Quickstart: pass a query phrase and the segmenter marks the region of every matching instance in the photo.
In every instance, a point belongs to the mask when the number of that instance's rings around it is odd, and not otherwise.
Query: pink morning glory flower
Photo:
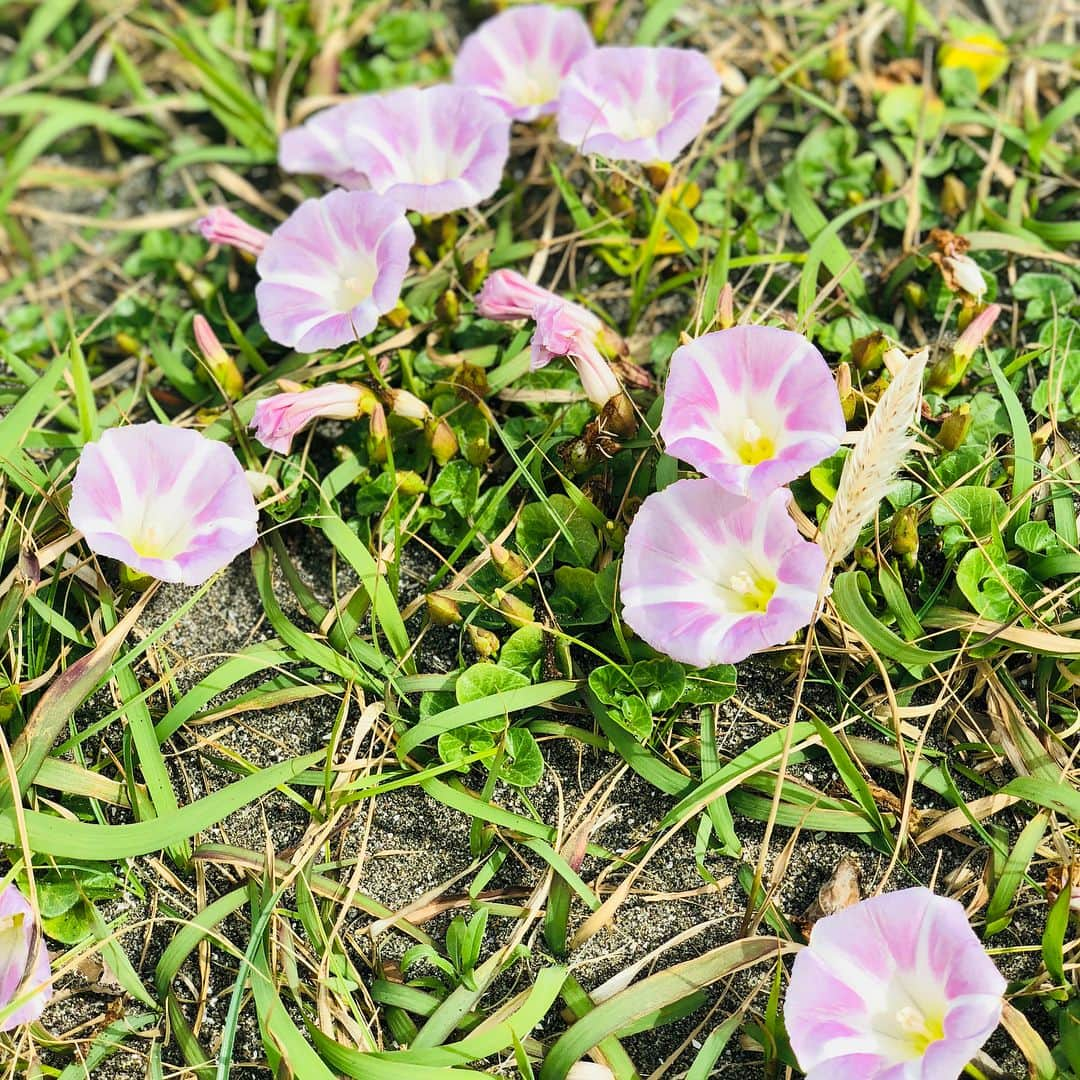
[[[340,163],[347,161],[352,171],[362,176],[371,189],[390,198],[406,208],[426,214],[442,214],[472,206],[496,193],[509,152],[510,121],[499,106],[466,86],[438,85],[422,89],[411,87],[357,98],[334,110],[335,116],[321,122],[326,141],[336,138],[341,150],[329,176],[343,181]],[[299,151],[287,137],[283,140],[286,156],[281,164],[319,172],[326,166],[321,153],[310,154],[311,141],[301,142]]]
[[[293,437],[319,419],[351,420],[370,410],[375,402],[373,394],[365,387],[349,384],[332,383],[308,390],[299,389],[277,394],[257,402],[250,426],[255,429],[255,438],[266,447],[283,454],[289,453]]]
[[[920,886],[868,899],[816,922],[808,946],[797,954],[784,1009],[785,1022],[794,1052],[808,1080],[955,1080],[1000,1022],[1005,981],[971,929],[962,905]]]
[[[799,476],[838,450],[846,427],[835,382],[822,355],[803,335],[780,329],[758,326],[741,326],[706,334],[674,352],[667,381],[660,431],[670,455],[683,460],[733,493],[758,498]]]
[[[464,41],[454,64],[453,77],[456,84],[473,88],[497,104],[512,119],[527,121],[555,111],[561,83],[576,61],[595,48],[593,37],[583,17],[574,9],[535,4],[511,8],[487,20]]]
[[[0,894],[0,1013],[17,999],[24,1002],[12,1012],[0,1018],[0,1033],[39,1019],[52,996],[49,958],[37,919],[31,906],[15,885],[11,883]],[[30,973],[25,972],[32,953],[35,957]]]
[[[83,533],[90,549],[99,555],[118,559],[134,570],[165,581],[197,586],[254,544],[257,537],[257,510],[244,472],[229,446],[208,438],[194,430],[151,423],[106,430],[98,441],[84,445],[73,483],[69,514],[72,525]]]
[[[697,50],[662,47],[598,47],[577,62],[562,85],[558,106],[558,128],[560,138],[587,153],[597,153],[609,158],[644,162],[671,161],[700,133],[719,103],[720,78],[706,56]]]
[[[648,496],[635,516],[626,537],[620,583],[625,622],[653,648],[677,660],[700,667],[736,662],[764,649],[785,642],[811,621],[826,562],[820,546],[803,540],[787,511],[788,491],[775,490],[759,502],[739,497],[711,479],[684,479]]]
[[[409,254],[415,236],[399,204],[372,192],[334,190],[321,198],[306,200],[271,234],[255,266],[261,280],[255,288],[260,322],[272,340],[304,353],[340,346],[363,337],[374,329],[380,315],[396,305],[409,264]]]
[[[367,190],[369,185],[365,176],[353,166],[344,135],[351,115],[359,99],[354,99],[316,113],[303,124],[282,134],[279,141],[278,158],[281,168],[290,173],[307,173],[322,176],[335,184],[348,189]]]

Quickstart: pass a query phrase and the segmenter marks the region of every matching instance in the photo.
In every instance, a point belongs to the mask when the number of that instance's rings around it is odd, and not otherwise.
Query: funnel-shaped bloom
[[[399,204],[375,193],[335,190],[320,198],[305,200],[271,235],[255,266],[261,280],[255,290],[260,321],[270,338],[305,353],[350,343],[373,331],[381,314],[395,307],[407,271],[414,234]]]
[[[347,420],[356,418],[374,404],[374,395],[364,387],[348,384],[330,383],[313,389],[284,392],[261,400],[257,403],[250,426],[255,429],[255,437],[267,448],[283,454],[289,453],[293,437],[319,419]]]
[[[681,480],[648,497],[637,512],[626,537],[621,578],[621,593],[625,621],[651,646],[677,660],[700,667],[734,662],[788,639],[811,620],[826,562],[819,546],[802,539],[787,512],[788,492],[776,490],[760,502],[733,495],[713,480]]]
[[[464,41],[454,64],[453,78],[456,84],[473,88],[500,106],[509,118],[528,121],[555,111],[561,83],[576,61],[595,48],[593,37],[583,17],[576,10],[536,4],[511,8],[487,20]]]
[[[136,571],[166,581],[197,586],[255,543],[257,536],[257,511],[244,471],[229,447],[190,429],[147,423],[104,431],[100,439],[83,447],[72,488],[69,516],[73,526],[83,532],[88,545],[96,554],[118,559]]]
[[[911,888],[862,901],[815,923],[809,944],[796,958],[784,1010],[791,1045],[808,1080],[951,1080],[958,1077],[999,1023],[1005,982],[969,925],[963,906],[923,888]]]
[[[671,161],[700,133],[719,103],[720,79],[707,57],[697,50],[662,47],[602,47],[589,53],[573,67],[561,90],[558,107],[559,137],[587,153],[597,153],[609,158],[644,162]]]
[[[357,101],[352,100],[316,113],[301,126],[282,133],[279,141],[278,158],[281,168],[288,172],[319,175],[342,187],[357,190],[367,190],[369,185],[363,173],[356,169],[350,157],[345,133]]]
[[[670,455],[685,461],[732,492],[758,498],[799,476],[837,450],[846,428],[835,383],[824,358],[804,336],[792,332],[768,327],[742,326],[707,334],[674,352],[666,388],[660,431]]]
[[[410,87],[379,94],[364,95],[340,107],[341,111],[322,123],[329,139],[336,133],[342,150],[331,161],[331,178],[344,179],[340,164],[346,161],[353,173],[363,177],[372,190],[385,195],[406,208],[426,214],[442,214],[475,205],[497,191],[509,151],[510,120],[496,104],[463,86],[438,85],[422,89]],[[311,154],[312,141],[301,141],[299,150],[287,139],[282,142],[290,168],[305,162],[305,168],[318,172],[324,162],[321,152]]]
[[[39,1019],[52,995],[49,958],[33,908],[13,883],[0,893],[0,1013],[15,1000],[24,1000],[22,1005],[0,1020],[0,1033]],[[34,960],[29,972],[27,968],[33,954]]]

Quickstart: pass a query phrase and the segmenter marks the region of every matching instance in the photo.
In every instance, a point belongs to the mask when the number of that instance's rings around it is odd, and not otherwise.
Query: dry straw
[[[854,549],[863,526],[874,516],[915,440],[911,431],[920,407],[923,376],[929,354],[925,349],[908,359],[896,348],[885,356],[886,364],[897,373],[880,399],[870,419],[845,463],[835,499],[820,537],[828,567],[833,567]]]

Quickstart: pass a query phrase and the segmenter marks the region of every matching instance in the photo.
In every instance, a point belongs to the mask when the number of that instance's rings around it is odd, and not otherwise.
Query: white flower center
[[[929,1046],[945,1037],[943,1010],[933,1009],[927,1012],[912,1004],[906,1004],[895,1011],[890,1018],[886,1013],[885,1023],[879,1030],[898,1045],[897,1061],[915,1060],[924,1056]]]
[[[337,301],[338,311],[349,312],[370,297],[378,274],[377,268],[373,261],[366,261],[353,267],[348,268],[342,275],[338,292]]]
[[[167,560],[173,558],[187,549],[192,537],[192,531],[189,525],[184,522],[170,526],[161,522],[149,523],[145,521],[129,541],[133,549],[140,557]]]
[[[743,568],[729,576],[726,584],[721,583],[719,587],[728,595],[724,598],[729,606],[738,611],[764,613],[777,587],[777,581],[761,575],[750,568]]]
[[[744,464],[751,465],[756,465],[775,456],[776,450],[775,440],[764,432],[757,422],[751,417],[745,417],[735,447],[737,455]]]

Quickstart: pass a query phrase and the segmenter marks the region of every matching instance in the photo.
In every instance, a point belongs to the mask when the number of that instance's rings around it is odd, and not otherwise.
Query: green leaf
[[[507,759],[504,763],[500,775],[505,782],[517,787],[526,788],[535,786],[541,778],[544,770],[544,762],[538,745],[532,733],[524,728],[516,727],[510,729],[507,734]]]
[[[455,693],[458,704],[463,705],[495,695],[522,688],[529,685],[529,679],[519,672],[498,664],[484,663],[477,663],[462,672],[455,685]]]
[[[567,496],[557,494],[549,497],[546,502],[529,503],[522,510],[516,527],[515,540],[521,555],[541,573],[549,572],[555,562],[576,566],[591,566],[599,551],[599,542],[595,530]]]

